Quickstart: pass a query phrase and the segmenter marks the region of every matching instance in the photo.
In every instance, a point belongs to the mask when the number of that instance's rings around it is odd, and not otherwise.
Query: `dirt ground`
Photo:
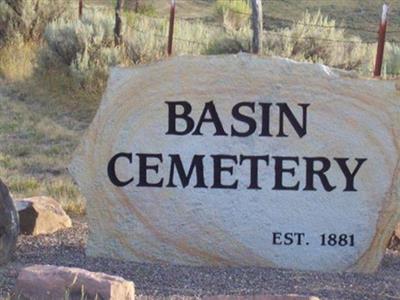
[[[20,236],[18,241],[17,248],[13,262],[7,266],[0,269],[0,297],[6,297],[13,291],[19,267],[34,264],[50,264],[84,268],[93,271],[105,272],[111,274],[121,276],[134,282],[136,287],[136,294],[142,296],[155,296],[160,299],[174,295],[175,299],[187,296],[197,298],[204,295],[227,294],[243,295],[262,294],[297,294],[315,296],[325,299],[400,299],[400,252],[396,250],[388,250],[377,273],[371,274],[300,272],[279,269],[259,268],[223,268],[195,267],[130,263],[109,259],[99,259],[86,257],[84,251],[88,231],[86,222],[82,219],[75,219],[73,228],[61,231],[55,234],[35,237],[29,236]]]

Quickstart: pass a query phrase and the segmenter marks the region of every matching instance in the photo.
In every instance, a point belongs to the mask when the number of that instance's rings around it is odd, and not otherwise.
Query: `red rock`
[[[30,299],[39,299],[44,300],[51,299],[65,299],[65,295],[69,295],[69,299],[81,299],[83,289],[85,299],[131,300],[135,298],[134,282],[124,280],[123,278],[102,273],[91,272],[83,269],[62,267],[47,265],[34,265],[22,269],[19,274],[16,285],[16,295]]]

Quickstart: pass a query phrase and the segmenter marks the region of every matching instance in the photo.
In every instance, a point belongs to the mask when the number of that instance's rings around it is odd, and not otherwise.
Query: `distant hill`
[[[303,13],[307,10],[311,12],[320,11],[331,18],[336,20],[339,26],[347,27],[347,33],[361,36],[364,41],[372,42],[376,41],[376,34],[380,18],[382,4],[385,2],[381,0],[263,0],[264,20],[265,29],[275,29],[289,26],[294,21],[300,19]],[[216,0],[177,0],[177,17],[186,18],[201,18],[209,21],[213,19],[213,5]],[[400,0],[385,0],[390,6],[387,40],[392,41],[400,42]],[[155,9],[157,15],[162,16],[168,16],[169,12],[169,0],[138,0],[147,5],[152,5]],[[112,6],[115,0],[86,0],[86,3],[99,5]],[[127,7],[132,9],[136,0],[125,0]]]

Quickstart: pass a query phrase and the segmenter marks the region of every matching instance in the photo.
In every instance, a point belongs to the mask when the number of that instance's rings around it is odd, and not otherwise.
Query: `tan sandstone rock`
[[[19,216],[20,222],[20,233],[27,235],[50,234],[62,229],[72,227],[72,222],[69,216],[65,212],[57,201],[50,197],[39,196],[41,197],[35,197],[18,200],[15,201]]]
[[[398,224],[397,225],[395,231],[395,235],[400,241],[400,223]]]
[[[277,267],[302,270],[371,272],[377,269],[399,217],[399,150],[400,146],[399,97],[394,82],[359,79],[318,64],[301,63],[279,58],[262,58],[245,54],[199,57],[178,57],[144,66],[127,69],[113,69],[99,109],[70,166],[70,170],[87,200],[87,215],[90,231],[86,254],[92,256],[111,257],[142,262],[163,262],[191,265],[213,265]]]
[[[62,267],[47,265],[34,265],[21,270],[17,279],[16,288],[16,295],[21,297],[36,300],[52,300],[65,299],[65,295],[69,295],[69,299],[98,299],[121,300],[133,300],[135,297],[135,291],[133,282],[124,280],[123,278],[102,273],[90,272],[82,269]],[[82,298],[82,289],[84,292],[84,297]]]

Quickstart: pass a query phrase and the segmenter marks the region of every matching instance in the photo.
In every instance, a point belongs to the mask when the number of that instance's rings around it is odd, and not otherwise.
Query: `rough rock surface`
[[[41,196],[39,197],[34,197],[14,201],[19,215],[20,225],[20,233],[27,235],[50,234],[62,229],[72,227],[72,223],[70,217],[65,212],[59,203],[54,198]]]
[[[11,256],[14,252],[17,240],[19,230],[18,229],[18,215],[13,201],[5,184],[0,180],[0,266],[6,263],[10,260]]]
[[[298,63],[284,59],[272,58],[268,59],[245,55],[232,56],[180,57],[132,69],[114,69],[98,112],[83,142],[74,157],[70,170],[88,201],[87,210],[90,232],[87,250],[89,256],[110,257],[141,262],[164,262],[193,265],[205,265],[277,267],[305,270],[372,272],[376,270],[399,218],[399,96],[392,82],[357,79],[318,64]],[[167,101],[187,101],[192,105],[191,117],[197,125],[206,103],[213,101],[228,136],[215,136],[216,126],[209,122],[201,127],[203,135],[168,135],[168,112]],[[239,166],[224,160],[224,166],[233,167],[232,172],[222,172],[225,185],[239,179],[238,189],[211,189],[213,170],[211,154],[241,155],[270,155],[270,166],[260,164],[259,175],[260,189],[248,189],[250,171],[249,164]],[[185,187],[177,180],[177,187],[166,187],[171,171],[170,154],[179,154],[187,173],[194,155],[205,155],[204,171],[207,188],[194,188],[196,176]],[[279,125],[276,103],[288,103],[297,119],[302,119],[299,104],[308,103],[307,135],[300,137],[284,119],[288,137],[276,137]],[[323,189],[321,178],[315,177],[317,191],[304,191],[307,171],[303,157],[327,157],[332,164],[326,176],[336,189],[329,192]],[[257,133],[247,137],[230,137],[230,130],[232,125],[245,132],[248,128],[244,122],[231,117],[233,106],[241,102],[257,102],[256,111],[244,106],[241,113],[256,120]],[[356,158],[367,158],[366,162],[359,171],[355,181],[356,191],[344,191],[345,180],[333,158],[347,158],[353,172]],[[272,103],[271,126],[272,137],[259,136],[262,124],[258,102]],[[121,188],[113,184],[107,171],[111,158],[120,152],[132,154],[132,162],[127,156],[116,163],[116,172],[121,181],[133,181]],[[289,169],[284,175],[285,185],[301,184],[298,191],[273,190],[273,185],[283,168]],[[301,244],[280,239],[274,244],[274,235],[276,233],[303,233],[305,237]],[[346,245],[322,245],[321,235],[346,235]],[[299,157],[299,163],[288,163],[281,168],[272,160],[273,156]],[[157,153],[162,155],[163,161],[154,157],[147,160],[147,166],[139,162],[138,153]],[[161,187],[136,186],[145,172],[149,183],[156,183],[164,179]],[[177,128],[184,131],[186,122],[179,118]],[[354,243],[350,243],[349,238],[353,235]]]
[[[400,238],[400,223],[398,224],[397,225],[395,231],[395,235],[399,240]]]
[[[70,299],[82,299],[82,291],[84,291],[84,299],[132,300],[135,298],[135,291],[133,282],[127,281],[120,277],[108,275],[103,273],[96,273],[77,268],[71,268],[46,265],[34,265],[22,269],[18,275],[16,287],[16,295],[26,297],[29,299],[65,299],[65,295],[69,295]]]

